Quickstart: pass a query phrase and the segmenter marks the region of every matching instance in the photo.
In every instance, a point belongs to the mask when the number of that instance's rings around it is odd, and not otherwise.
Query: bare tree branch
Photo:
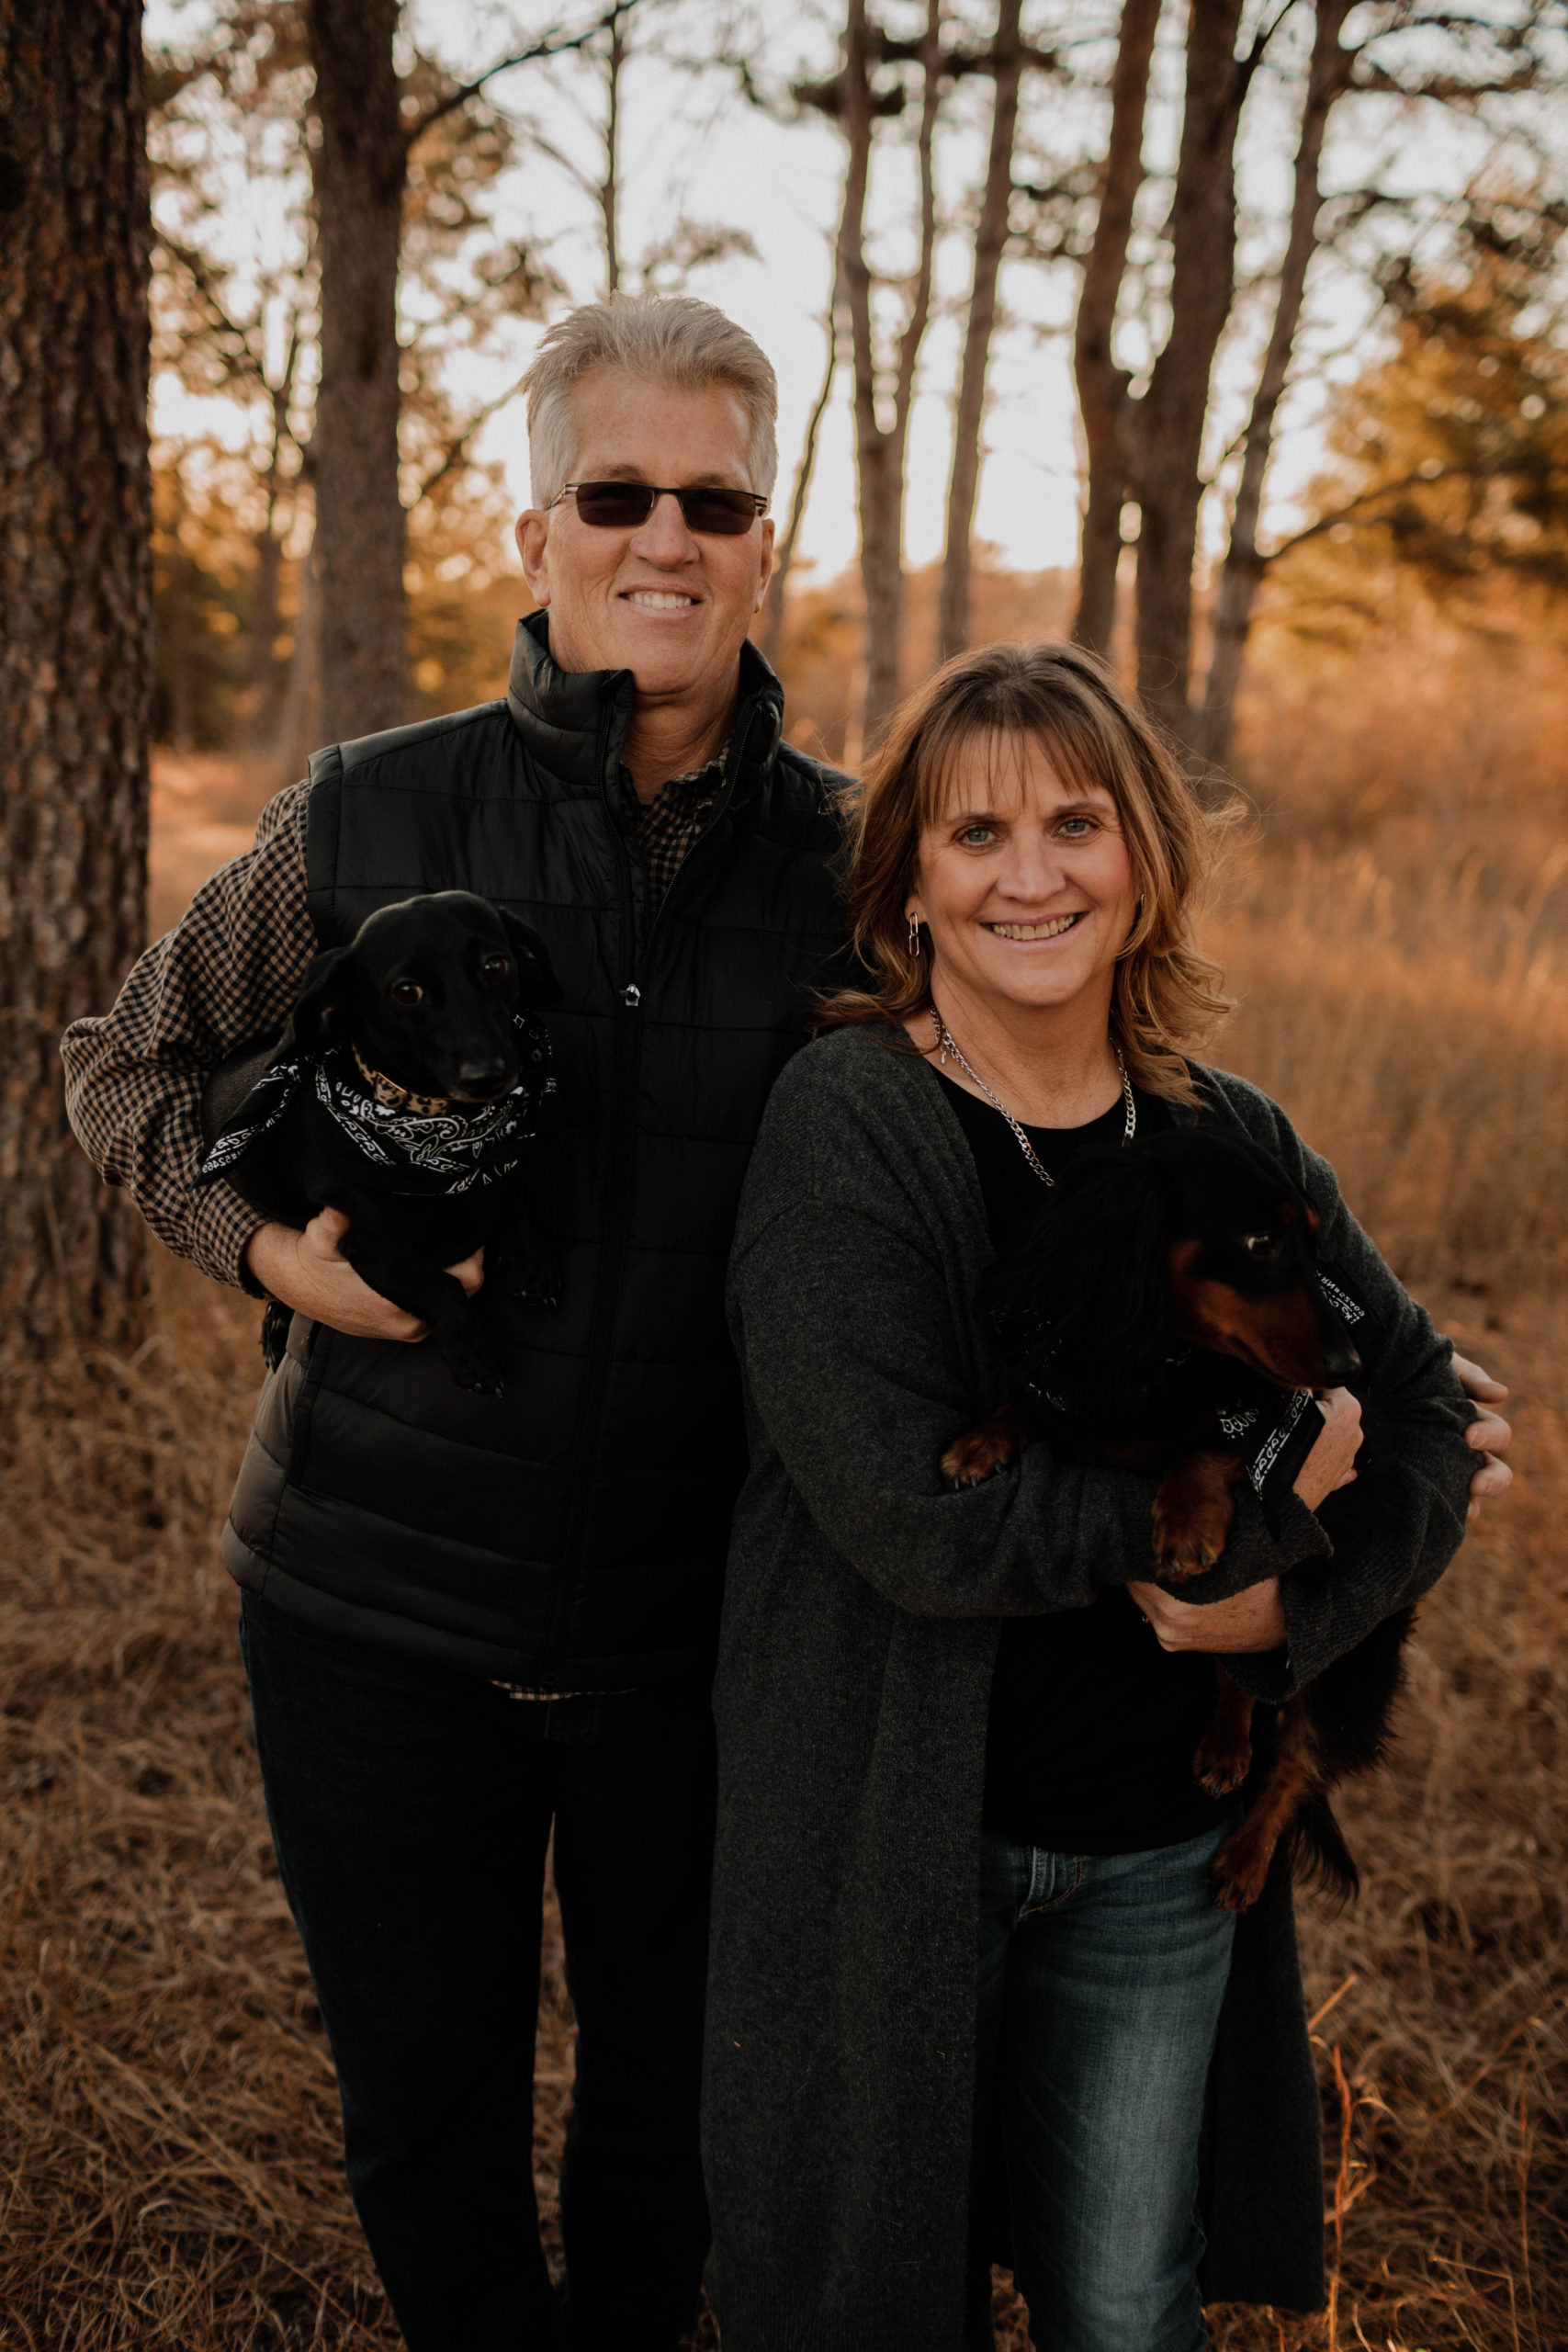
[[[475,78],[457,86],[432,105],[404,129],[405,142],[410,149],[437,122],[468,104],[497,76],[519,65],[577,52],[602,33],[614,32],[625,17],[638,5],[638,0],[615,0],[615,5],[587,27],[573,34],[551,31],[534,45],[496,61]]]

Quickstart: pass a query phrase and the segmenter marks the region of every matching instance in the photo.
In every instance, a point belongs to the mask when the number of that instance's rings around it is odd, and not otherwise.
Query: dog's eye
[[[512,967],[509,960],[504,955],[493,954],[483,958],[479,967],[480,978],[489,983],[499,983],[508,977]]]
[[[392,983],[389,992],[393,1002],[405,1008],[414,1006],[423,1000],[424,990],[418,982],[409,978],[400,978]]]
[[[1271,1233],[1243,1236],[1241,1246],[1248,1254],[1256,1256],[1267,1256],[1274,1253],[1279,1249],[1280,1236]]]

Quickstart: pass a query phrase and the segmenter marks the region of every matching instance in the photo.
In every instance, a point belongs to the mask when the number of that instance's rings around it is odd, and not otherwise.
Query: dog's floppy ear
[[[525,1006],[547,1010],[559,1003],[561,995],[544,941],[531,927],[505,910],[497,910],[517,966],[519,983],[519,1001]]]
[[[297,1046],[308,1052],[317,1050],[322,1040],[322,1030],[326,1016],[344,991],[344,967],[354,951],[350,944],[318,953],[308,967],[301,989],[290,1013],[288,1035]]]

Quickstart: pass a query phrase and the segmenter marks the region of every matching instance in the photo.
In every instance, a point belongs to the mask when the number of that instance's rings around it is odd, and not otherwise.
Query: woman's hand
[[[1502,1495],[1512,1483],[1513,1472],[1501,1457],[1512,1441],[1511,1426],[1497,1414],[1481,1409],[1465,1431],[1467,1442],[1483,1457],[1472,1480],[1466,1521],[1474,1521],[1483,1501]],[[1452,1365],[1467,1395],[1482,1407],[1505,1400],[1509,1393],[1506,1386],[1489,1376],[1481,1367],[1455,1352]]]
[[[1228,1599],[1204,1605],[1179,1600],[1156,1584],[1139,1581],[1126,1588],[1153,1629],[1160,1646],[1168,1652],[1193,1650],[1224,1654],[1258,1653],[1282,1646],[1287,1639],[1280,1578],[1269,1578]]]
[[[340,1251],[340,1242],[350,1227],[350,1218],[331,1207],[320,1210],[302,1231],[275,1221],[263,1225],[252,1236],[245,1253],[249,1269],[263,1289],[284,1305],[348,1336],[415,1342],[426,1337],[429,1327],[370,1287]],[[447,1270],[471,1297],[483,1283],[483,1246],[468,1260]]]
[[[1346,1388],[1337,1387],[1320,1393],[1315,1400],[1325,1423],[1294,1481],[1294,1491],[1309,1510],[1315,1510],[1326,1496],[1355,1480],[1354,1462],[1361,1442],[1361,1410],[1359,1403]]]

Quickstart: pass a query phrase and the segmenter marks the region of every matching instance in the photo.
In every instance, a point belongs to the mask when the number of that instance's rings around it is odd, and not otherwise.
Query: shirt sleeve
[[[74,1134],[107,1183],[126,1187],[158,1240],[216,1280],[254,1291],[243,1253],[263,1218],[224,1182],[198,1187],[195,1179],[204,1146],[198,1108],[206,1076],[232,1048],[281,1029],[315,948],[308,905],[305,829],[310,786],[301,782],[276,795],[261,815],[253,849],[221,866],[200,888],[176,927],[140,956],[109,1012],[72,1023],[62,1042],[67,1110]]]

